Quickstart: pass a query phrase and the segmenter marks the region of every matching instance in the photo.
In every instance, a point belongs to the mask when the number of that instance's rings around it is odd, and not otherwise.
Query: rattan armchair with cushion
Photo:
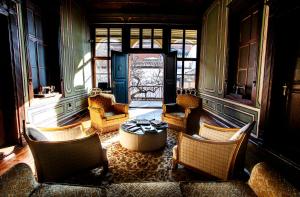
[[[232,177],[243,169],[246,149],[249,136],[255,124],[254,120],[253,122],[247,124],[241,128],[224,128],[210,125],[203,123],[199,131],[199,135],[195,135],[191,136],[184,133],[180,133],[178,145],[173,148],[173,169],[177,168],[178,163],[191,168],[201,171],[205,173],[221,179],[226,180]]]
[[[90,96],[88,99],[90,116],[91,120],[92,127],[96,129],[100,132],[106,132],[118,130],[120,125],[121,124],[129,118],[128,107],[129,109],[128,104],[116,103],[115,100],[114,96],[110,94],[104,94],[102,93],[94,96]]]
[[[24,136],[29,146],[32,153],[39,182],[50,182],[59,180],[83,171],[103,166],[104,173],[108,170],[108,163],[106,155],[106,150],[102,148],[98,135],[86,128],[86,122],[82,123],[78,123],[66,126],[54,128],[39,128],[29,125],[25,128]]]
[[[176,99],[176,103],[172,104],[163,104],[162,120],[168,123],[169,124],[169,128],[172,128],[176,130],[186,132],[184,131],[194,132],[199,130],[200,114],[201,116],[202,106],[202,100],[198,97],[193,95],[187,94],[180,94],[182,95],[177,95]]]

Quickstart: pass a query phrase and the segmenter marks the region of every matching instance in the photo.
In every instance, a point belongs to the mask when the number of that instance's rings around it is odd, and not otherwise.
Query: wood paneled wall
[[[209,8],[205,11],[202,21],[202,29],[201,46],[200,63],[198,87],[199,87],[200,94],[203,99],[203,108],[233,126],[239,126],[239,127],[252,120],[257,121],[257,124],[251,136],[255,138],[260,138],[261,134],[258,129],[260,117],[260,112],[259,97],[257,97],[257,104],[254,106],[250,106],[225,98],[226,91],[227,75],[229,65],[228,64],[229,47],[228,36],[229,32],[228,28],[229,18],[229,8],[230,0],[215,0]],[[260,76],[260,71],[264,69],[263,62],[259,60],[258,71],[257,75]],[[265,48],[265,42],[260,41],[260,49]],[[258,76],[258,86],[263,84]],[[262,56],[263,50],[260,50],[259,58]],[[262,39],[265,39],[263,35],[264,28],[262,28]],[[257,91],[261,88],[257,87]]]

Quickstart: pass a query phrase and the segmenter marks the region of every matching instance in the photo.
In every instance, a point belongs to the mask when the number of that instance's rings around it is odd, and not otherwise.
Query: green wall
[[[91,50],[89,40],[89,29],[84,8],[74,0],[62,0],[60,3],[60,35],[58,39],[60,47],[59,50],[60,58],[59,56],[60,64],[60,77],[62,81],[62,94],[57,97],[38,99],[33,99],[26,111],[27,113],[27,121],[39,126],[46,126],[59,124],[82,111],[87,108],[87,95],[92,86]]]

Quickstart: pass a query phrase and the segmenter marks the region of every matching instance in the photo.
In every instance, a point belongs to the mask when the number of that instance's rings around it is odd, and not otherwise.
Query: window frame
[[[169,47],[171,52],[171,45],[174,44],[178,44],[176,43],[172,43],[172,30],[183,30],[183,32],[182,43],[178,43],[181,44],[182,44],[182,52],[181,57],[178,57],[177,55],[177,66],[180,61],[182,65],[181,72],[181,81],[180,87],[176,87],[179,89],[197,89],[197,85],[198,73],[199,66],[197,66],[199,61],[199,38],[200,40],[199,33],[199,29],[195,28],[181,28],[177,27],[179,28],[171,28],[170,30],[170,34]],[[196,34],[197,35],[196,40],[196,49],[197,49],[195,58],[191,58],[185,57],[186,41],[186,31],[189,30],[193,30],[197,31]],[[184,72],[185,62],[189,62],[187,61],[195,62],[196,66],[195,71],[195,84],[194,88],[185,88],[184,85]],[[178,73],[176,77],[177,79],[178,75]]]
[[[199,78],[199,66],[201,33],[201,29],[199,25],[193,24],[187,24],[189,25],[183,24],[143,24],[96,24],[91,26],[91,39],[92,37],[91,44],[93,58],[92,59],[93,83],[93,87],[97,87],[96,78],[96,71],[95,60],[101,59],[108,60],[104,58],[95,57],[95,43],[96,45],[95,38],[95,28],[122,28],[122,52],[127,53],[160,53],[167,54],[172,51],[170,49],[171,33],[171,29],[175,29],[196,30],[197,32],[197,51],[196,58],[185,58],[186,61],[195,61],[196,65],[195,74],[195,89],[199,88],[197,82]],[[162,48],[131,48],[130,45],[130,28],[139,28],[141,33],[142,29],[157,29],[162,29]],[[141,38],[139,36],[140,44],[138,45],[142,45]],[[189,89],[194,89],[193,87]],[[110,77],[112,76],[107,76]]]
[[[97,87],[97,83],[98,83],[97,79],[97,75],[102,75],[107,74],[107,79],[108,87],[111,87],[111,52],[110,54],[111,43],[121,43],[121,52],[123,49],[123,28],[119,26],[107,26],[105,27],[97,27],[93,28],[94,32],[93,36],[95,39],[94,46],[92,47],[93,59],[93,81],[94,87]],[[106,29],[107,31],[107,36],[106,34],[107,40],[107,42],[96,42],[96,37],[97,37],[96,33],[96,29]],[[97,56],[96,53],[96,45],[99,43],[106,43],[107,51],[107,52],[106,56]],[[111,29],[120,29],[121,31],[121,42],[111,42]],[[97,72],[96,61],[106,61],[107,63],[107,73],[99,73]]]

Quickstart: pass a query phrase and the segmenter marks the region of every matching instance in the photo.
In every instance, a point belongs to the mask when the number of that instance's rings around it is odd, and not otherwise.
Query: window
[[[170,45],[171,51],[177,51],[177,88],[195,88],[196,73],[197,51],[197,30],[172,29],[171,32],[171,40]]]
[[[120,28],[96,28],[95,31],[95,38],[96,42],[95,47],[95,71],[96,85],[100,82],[107,82],[109,85],[111,82],[110,76],[111,70],[111,50],[118,51],[122,51],[122,29]]]
[[[163,31],[162,29],[142,28],[131,28],[130,31],[130,48],[134,48],[151,49],[162,49]]]

